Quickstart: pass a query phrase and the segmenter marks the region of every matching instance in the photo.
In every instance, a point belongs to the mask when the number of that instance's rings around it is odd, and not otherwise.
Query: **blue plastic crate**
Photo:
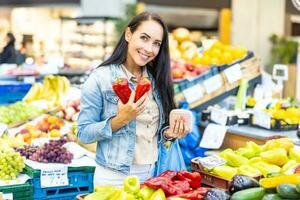
[[[31,88],[32,84],[19,82],[13,81],[2,81],[4,82],[0,82],[0,104],[10,104],[23,99],[23,98]]]
[[[219,71],[220,72],[221,72],[230,67],[238,63],[244,62],[244,61],[253,57],[254,55],[254,53],[250,51],[248,51],[247,55],[243,58],[239,60],[238,60],[235,62],[230,64],[220,65],[222,66],[217,66],[217,67]]]
[[[33,188],[33,194],[34,200],[67,200],[74,200],[78,194],[92,193],[94,189],[93,182],[94,173],[78,172],[68,172],[69,185],[67,186],[62,186],[45,188],[41,188],[41,182],[39,176],[38,178],[34,178],[30,180],[32,182]]]
[[[206,80],[215,75],[219,73],[219,72],[216,66],[213,66],[205,72],[205,73],[198,76],[194,77],[190,79],[185,79],[178,81],[174,81],[175,86],[176,84],[177,90],[179,87],[180,92],[197,84],[201,83],[205,80]]]

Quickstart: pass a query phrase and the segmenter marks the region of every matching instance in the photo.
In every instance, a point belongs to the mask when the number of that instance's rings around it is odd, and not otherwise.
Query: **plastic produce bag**
[[[163,172],[167,170],[178,171],[182,170],[186,170],[186,167],[182,154],[179,144],[178,140],[173,140],[175,141],[168,141],[163,144],[164,143],[159,143],[159,153],[158,160],[152,172],[152,177],[160,175]]]

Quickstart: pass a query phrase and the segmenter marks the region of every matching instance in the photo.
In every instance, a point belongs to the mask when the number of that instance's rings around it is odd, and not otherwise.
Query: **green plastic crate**
[[[90,173],[94,173],[95,171],[95,167],[85,166],[83,167],[68,167],[68,172],[79,172]],[[24,169],[24,173],[31,177],[32,178],[39,178],[40,176],[40,174],[41,170],[38,170],[34,169],[31,167],[27,165],[26,165]]]
[[[0,192],[2,192],[4,194],[13,193],[13,199],[16,200],[32,200],[33,198],[33,186],[29,183],[28,182],[26,183],[17,185],[3,186],[0,187]]]

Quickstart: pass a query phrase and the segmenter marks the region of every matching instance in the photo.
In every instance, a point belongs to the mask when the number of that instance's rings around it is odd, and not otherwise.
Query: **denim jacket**
[[[81,142],[86,144],[90,143],[97,142],[96,161],[99,165],[116,170],[125,174],[128,174],[134,158],[136,137],[136,120],[132,120],[128,124],[112,133],[111,120],[117,113],[117,106],[119,99],[112,88],[112,84],[116,78],[122,77],[126,78],[126,76],[120,65],[110,65],[97,68],[89,77],[85,83],[83,84],[81,98],[81,109],[78,120],[78,137]],[[165,117],[162,106],[161,100],[158,94],[158,90],[155,86],[154,78],[148,72],[151,83],[154,98],[158,106],[160,114],[159,128],[156,134],[159,134],[158,143],[163,142],[164,138],[161,134],[165,123]],[[132,90],[135,90],[133,83],[129,81],[129,85]]]

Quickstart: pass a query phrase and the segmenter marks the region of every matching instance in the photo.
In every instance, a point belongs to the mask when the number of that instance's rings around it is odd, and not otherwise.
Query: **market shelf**
[[[189,104],[189,108],[197,111],[200,112],[208,107],[208,106],[217,104],[218,103],[229,96],[238,94],[237,93],[239,88],[239,84],[235,84],[230,88],[227,89],[227,91],[221,93],[207,100],[200,99],[194,102]],[[262,81],[262,75],[260,74],[255,76],[254,76],[247,79],[249,84],[248,90],[249,89],[251,90],[254,89],[255,85],[261,83]],[[175,98],[177,102],[182,101],[184,101],[184,97],[182,93],[176,95]]]

